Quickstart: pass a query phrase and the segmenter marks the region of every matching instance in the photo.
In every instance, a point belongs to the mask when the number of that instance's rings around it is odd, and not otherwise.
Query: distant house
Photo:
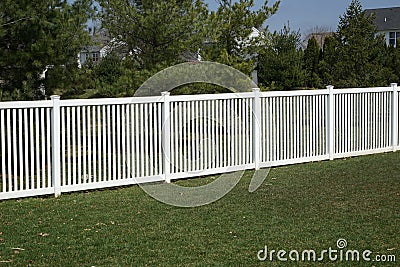
[[[96,63],[100,61],[107,53],[107,47],[105,46],[90,46],[86,47],[80,51],[78,61],[78,66],[80,67],[85,64],[90,60],[94,63]]]
[[[389,45],[397,46],[397,40],[400,39],[400,7],[392,7],[390,8],[366,9],[366,13],[369,15],[374,15],[375,19],[374,21],[377,28],[379,34],[383,34],[385,37],[386,43]]]
[[[106,31],[104,30],[92,36],[92,44],[94,45],[84,47],[78,54],[78,67],[80,68],[84,65],[89,61],[95,63],[99,62],[112,51],[117,53],[122,58],[128,55],[131,55],[136,53],[140,53],[139,50],[129,51],[126,43],[116,40],[116,38],[110,38]],[[180,55],[181,59],[189,62],[202,60],[201,53],[200,49],[196,52],[192,52],[188,51],[183,53]],[[251,45],[250,40],[257,38],[262,34],[256,27],[252,27],[252,31],[246,40],[238,40],[239,43],[243,43],[246,45]],[[253,82],[254,81],[256,85],[258,83],[257,74],[256,68],[252,73]]]
[[[115,41],[111,39],[105,30],[103,30],[90,37],[92,38],[91,43],[93,43],[89,46],[84,47],[80,52],[78,56],[78,66],[81,67],[85,64],[90,60],[91,62],[95,63],[99,62],[103,58],[112,50],[112,46],[114,46]]]
[[[236,40],[238,44],[247,47],[245,46],[255,45],[251,43],[251,41],[261,36],[261,31],[254,27],[252,27],[252,30],[248,37],[244,39],[238,40]],[[186,52],[181,55],[181,58],[186,61],[192,62],[193,61],[202,61],[201,51],[200,49],[196,52]],[[255,68],[252,73],[251,76],[255,84],[258,84],[258,81],[257,68]],[[204,40],[204,45],[211,45],[215,44],[215,41],[211,40]],[[247,59],[256,55],[242,55]],[[263,45],[260,43],[258,44],[254,44],[257,45]]]
[[[80,67],[84,65],[90,60],[94,63],[99,62],[107,53],[108,44],[110,41],[110,39],[108,35],[105,31],[99,31],[101,32],[95,34],[91,38],[92,45],[84,47],[80,52],[78,56],[78,66]]]
[[[260,32],[257,28],[253,27],[252,26],[252,31],[249,36],[248,38],[250,39],[257,38],[259,37],[261,33]]]

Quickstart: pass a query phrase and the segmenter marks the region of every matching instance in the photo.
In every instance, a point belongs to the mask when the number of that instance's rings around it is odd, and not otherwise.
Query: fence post
[[[393,151],[397,151],[398,141],[398,133],[399,129],[398,118],[399,107],[398,98],[398,92],[399,94],[398,88],[398,84],[396,83],[392,83],[391,86],[393,90],[392,95],[392,111],[391,109],[392,119],[391,123],[392,125],[392,134],[391,132],[392,137],[391,141],[392,143]]]
[[[258,88],[253,88],[254,97],[253,108],[254,119],[253,120],[253,148],[254,158],[255,170],[259,170],[260,168],[261,156],[261,124],[261,108],[260,89]]]
[[[328,101],[327,128],[327,148],[329,155],[329,159],[332,160],[334,159],[334,137],[335,139],[334,132],[334,109],[335,105],[334,96],[334,86],[330,85],[328,87],[327,85],[328,95]]]
[[[171,151],[170,144],[170,136],[171,130],[170,132],[171,127],[170,122],[171,124],[170,117],[170,92],[162,92],[163,100],[162,120],[163,124],[162,127],[162,139],[163,155],[164,175],[165,179],[164,177],[165,182],[169,183],[171,182],[170,173],[170,155]]]
[[[61,174],[60,169],[61,165],[60,164],[61,161],[60,148],[60,96],[54,94],[51,98],[53,105],[51,116],[51,125],[52,147],[52,179],[54,190],[55,197],[59,197],[61,194]]]

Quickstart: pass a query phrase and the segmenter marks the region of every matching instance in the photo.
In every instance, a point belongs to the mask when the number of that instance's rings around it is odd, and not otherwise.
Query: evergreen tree
[[[319,63],[318,71],[319,73],[319,77],[321,78],[322,86],[332,85],[335,84],[334,78],[335,72],[335,66],[337,62],[337,52],[338,44],[335,37],[333,36],[329,36],[325,38],[323,48],[321,54],[321,59]]]
[[[203,0],[160,0],[154,1],[146,0],[99,0],[102,7],[102,25],[110,32],[111,36],[126,44],[132,53],[132,66],[136,75],[142,82],[156,72],[166,67],[185,61],[196,61],[200,56],[202,61],[214,61],[232,66],[250,75],[254,68],[254,56],[257,52],[257,44],[260,44],[260,38],[248,39],[254,28],[261,28],[269,16],[276,12],[279,1],[271,8],[267,6],[267,2],[258,10],[254,10],[254,0],[248,1],[242,0],[234,2],[229,0],[221,0],[217,11],[209,11]],[[222,88],[215,86],[199,84],[180,88],[175,91],[185,94],[220,92]]]
[[[306,73],[306,83],[307,87],[313,88],[317,88],[321,86],[321,82],[319,77],[318,74],[318,70],[320,58],[320,49],[316,38],[314,36],[308,40],[307,48],[305,49],[304,54],[304,65]]]
[[[234,2],[231,0],[221,0],[220,5],[217,11],[210,12],[205,29],[205,37],[206,43],[201,50],[204,59],[221,63],[232,66],[249,75],[253,70],[255,66],[255,57],[258,53],[259,46],[264,42],[263,38],[267,30],[262,28],[266,21],[271,15],[275,14],[279,6],[280,1],[276,1],[272,7],[268,7],[268,1],[266,0],[260,9],[254,11],[254,0],[241,0]],[[253,27],[260,31],[260,37],[248,38],[253,31]]]
[[[272,90],[276,89],[283,90],[292,89],[298,87],[303,87],[305,79],[305,72],[303,68],[303,52],[301,48],[301,36],[299,32],[290,31],[290,28],[285,26],[279,33],[275,32],[270,35],[268,44],[266,44],[260,52],[259,58],[258,73],[259,81],[263,86],[267,86]]]
[[[337,51],[339,60],[337,62],[335,68],[335,74],[334,78],[336,82],[336,86],[343,87],[359,87],[384,85],[387,83],[383,67],[384,43],[382,36],[376,36],[376,27],[373,21],[373,17],[367,15],[363,9],[359,0],[353,0],[344,15],[340,17],[339,24],[337,31],[338,50]]]
[[[102,26],[107,29],[111,36],[121,42],[127,45],[128,50],[135,65],[140,69],[161,69],[183,61],[182,56],[187,52],[197,53],[202,41],[201,37],[199,33],[207,15],[207,11],[201,0],[99,0],[102,10],[101,18]]]
[[[400,46],[398,45],[397,47],[391,46],[387,47],[387,58],[385,66],[389,69],[390,69],[391,76],[389,79],[390,82],[395,82],[400,84]]]
[[[89,35],[86,29],[86,23],[93,14],[92,4],[91,0],[78,0],[71,4],[65,0],[22,0],[18,1],[2,0],[0,4],[0,35],[3,35],[0,39],[0,86],[1,92],[0,99],[17,99],[22,100],[44,98],[43,94],[40,88],[45,82],[40,75],[50,66],[54,68],[53,73],[57,72],[62,75],[77,68],[77,54],[89,40]],[[46,95],[51,95],[51,89],[57,88],[62,81],[55,79],[51,83],[54,88],[46,88]]]

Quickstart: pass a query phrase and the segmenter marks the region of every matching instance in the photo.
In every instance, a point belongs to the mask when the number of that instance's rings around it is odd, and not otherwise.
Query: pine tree
[[[207,15],[207,11],[201,0],[133,0],[129,1],[123,0],[99,0],[102,10],[101,19],[103,27],[107,29],[111,36],[121,42],[127,45],[129,51],[132,59],[139,69],[151,69],[156,68],[161,69],[183,61],[182,56],[185,52],[190,52],[197,53],[202,41],[200,34],[201,28]]]
[[[109,31],[111,36],[126,44],[131,52],[132,65],[138,75],[143,82],[157,71],[184,61],[196,60],[200,54],[202,61],[211,61],[226,64],[249,74],[254,70],[255,62],[254,58],[256,54],[260,38],[249,40],[248,36],[252,33],[253,27],[261,29],[267,18],[278,10],[279,0],[271,7],[267,7],[267,2],[258,10],[254,10],[254,1],[240,0],[241,1],[221,0],[219,8],[215,11],[209,11],[203,0],[120,0],[99,0],[102,7],[102,25]],[[190,94],[194,92],[199,93],[207,93],[220,91],[222,89],[198,84],[177,89],[180,93]]]
[[[339,59],[336,64],[334,78],[338,87],[361,87],[379,85],[386,83],[384,75],[382,71],[383,67],[382,57],[384,53],[384,42],[382,37],[376,35],[376,27],[373,21],[373,17],[367,15],[363,9],[359,0],[353,0],[344,15],[340,17],[338,29],[336,34],[338,45],[337,55]]]
[[[26,100],[44,98],[39,86],[44,82],[39,75],[46,70],[46,66],[54,66],[61,73],[65,73],[77,68],[77,54],[89,40],[89,35],[86,29],[86,23],[93,14],[92,0],[77,0],[72,4],[62,0],[23,0],[19,1],[3,0],[0,3],[0,43],[0,79],[1,99]],[[54,88],[46,88],[46,95],[51,94],[51,90],[60,86],[60,81],[54,80]]]
[[[304,54],[304,64],[306,72],[306,83],[307,87],[313,88],[317,88],[321,86],[320,77],[319,79],[318,73],[318,69],[320,57],[320,49],[316,38],[314,36],[308,40],[307,48],[305,49]]]
[[[334,80],[335,70],[335,66],[337,62],[337,50],[338,44],[336,40],[333,36],[329,36],[325,38],[323,48],[321,52],[321,60],[320,60],[318,68],[319,76],[321,78],[322,86],[324,86],[336,84]]]
[[[254,10],[254,0],[241,0],[233,2],[232,0],[221,0],[219,8],[215,11],[210,12],[205,29],[205,37],[206,43],[201,49],[204,60],[214,61],[232,66],[249,75],[253,70],[255,66],[255,57],[258,53],[260,46],[265,40],[263,40],[267,29],[262,29],[266,21],[271,15],[275,14],[281,1],[276,1],[272,7],[268,7],[268,1],[266,0],[260,9]],[[253,28],[260,30],[260,36],[257,38],[248,39],[253,30]]]
[[[286,90],[305,86],[304,85],[305,77],[305,72],[303,68],[303,52],[301,48],[301,36],[299,32],[291,31],[290,28],[285,26],[284,29],[279,32],[275,32],[269,37],[269,41],[262,49],[259,56],[258,71],[259,80],[263,86],[267,86],[272,90],[278,89],[279,90]]]
[[[393,82],[400,83],[400,46],[398,45],[397,47],[391,46],[390,45],[387,49],[387,58],[385,66],[389,69],[391,74],[390,81],[391,82]]]

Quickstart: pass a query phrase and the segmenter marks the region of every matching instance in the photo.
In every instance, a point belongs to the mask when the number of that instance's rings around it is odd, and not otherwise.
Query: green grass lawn
[[[263,185],[254,194],[247,191],[253,171],[248,171],[237,187],[222,199],[212,204],[197,208],[178,208],[165,205],[149,197],[137,186],[116,189],[64,194],[58,199],[51,197],[0,201],[0,266],[400,266],[400,153],[388,153],[362,157],[273,168]],[[331,262],[327,260],[320,263],[266,261],[262,262],[257,259],[257,252],[267,245],[269,249],[299,250],[312,249],[318,252],[329,247],[336,249],[336,242],[340,237],[347,240],[347,249],[370,250],[377,254],[396,255],[397,263],[355,262]],[[211,181],[215,176],[176,182],[181,185],[192,186]]]

